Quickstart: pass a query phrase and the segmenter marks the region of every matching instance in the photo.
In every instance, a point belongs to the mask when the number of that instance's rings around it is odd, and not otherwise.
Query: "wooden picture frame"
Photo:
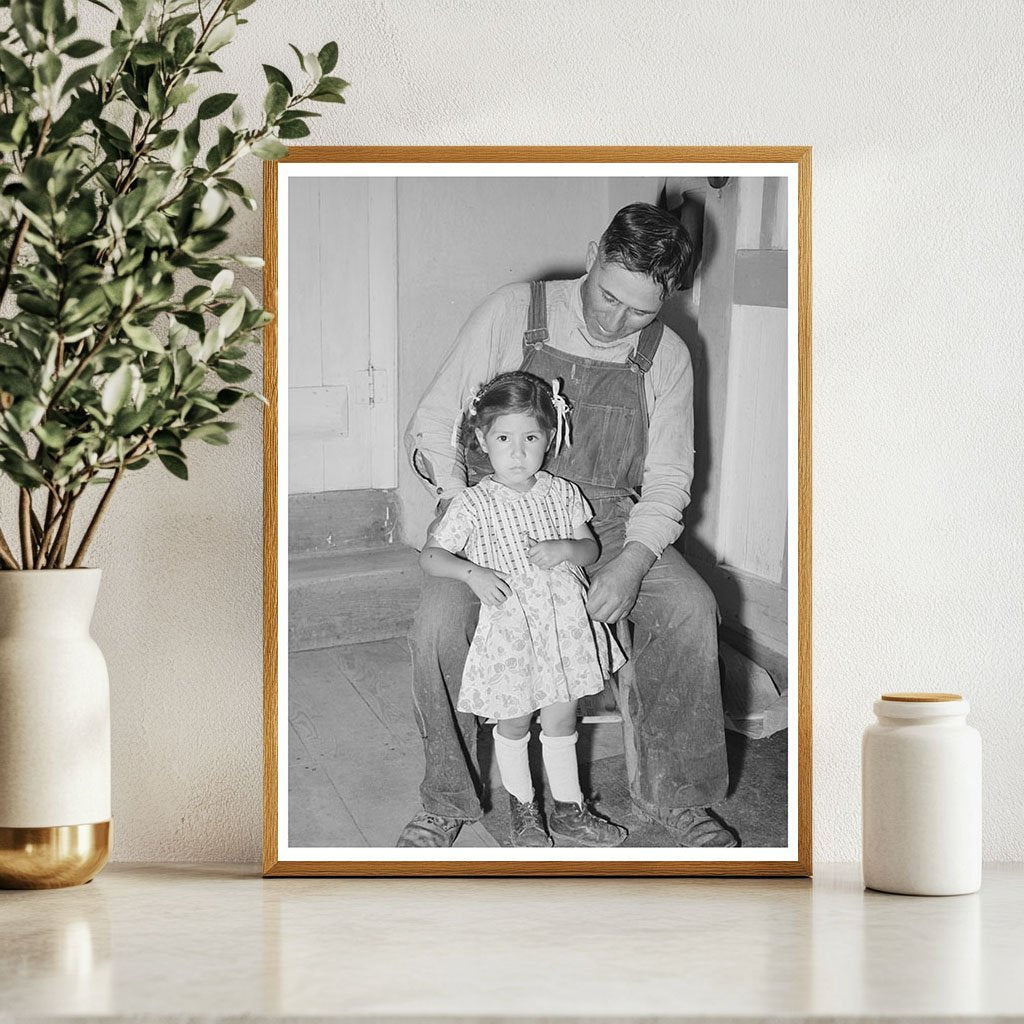
[[[264,876],[809,876],[811,872],[811,155],[810,147],[548,148],[528,147],[293,147],[283,160],[264,165],[264,304],[276,317],[264,332]],[[679,323],[692,327],[696,466],[681,548],[712,588],[722,611],[722,665],[730,741],[754,765],[754,751],[773,751],[760,792],[745,805],[760,841],[729,850],[699,850],[670,845],[532,850],[506,846],[485,827],[451,850],[396,849],[375,819],[366,825],[349,805],[384,814],[392,825],[420,809],[410,763],[418,757],[407,678],[398,684],[401,637],[362,650],[386,668],[364,678],[302,589],[343,546],[364,543],[352,531],[376,538],[359,572],[373,574],[401,543],[420,547],[429,496],[415,485],[401,441],[415,387],[421,392],[475,302],[508,281],[580,276],[586,247],[619,207],[635,200],[657,201],[692,223],[704,250],[689,292],[679,293]],[[320,597],[336,616],[387,620],[400,598],[352,598],[353,570],[344,569]],[[392,340],[363,359],[366,379],[317,377],[316,360],[354,359],[351,337]],[[364,751],[345,731],[382,732]],[[358,423],[369,407],[378,424],[361,435]],[[752,540],[747,527],[752,519],[774,524]],[[592,763],[614,775],[617,753]],[[336,326],[351,310],[362,325]],[[403,595],[418,579],[402,570]],[[312,667],[309,682],[288,663]],[[320,349],[303,349],[319,329]]]

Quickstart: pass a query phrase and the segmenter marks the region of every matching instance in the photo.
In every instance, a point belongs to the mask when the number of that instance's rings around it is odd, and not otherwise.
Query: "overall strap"
[[[523,348],[524,356],[543,345],[548,341],[546,298],[546,286],[544,281],[530,281],[531,295],[527,326],[523,339]]]
[[[656,319],[646,326],[641,332],[636,349],[627,357],[634,372],[645,374],[650,370],[653,364],[653,360],[661,341],[663,332],[663,325],[661,321]]]

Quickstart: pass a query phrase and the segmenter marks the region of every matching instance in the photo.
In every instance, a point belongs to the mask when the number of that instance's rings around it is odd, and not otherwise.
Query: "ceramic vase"
[[[102,575],[98,568],[28,571],[0,571],[0,888],[53,888],[86,883],[102,869],[110,854],[110,725],[108,675],[103,655],[88,632]]]

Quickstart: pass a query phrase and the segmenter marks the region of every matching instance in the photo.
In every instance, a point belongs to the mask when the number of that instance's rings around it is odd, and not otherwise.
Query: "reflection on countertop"
[[[815,879],[263,879],[252,865],[123,864],[110,866],[91,884],[73,889],[0,893],[4,941],[0,945],[0,1019],[11,1022],[43,1015],[156,1016],[166,1021],[193,1017],[424,1016],[446,1019],[482,1015],[603,1018],[850,1017],[1024,1016],[1024,988],[1017,979],[1024,959],[1024,865],[988,864],[981,893],[941,898],[900,897],[863,890],[858,865],[819,865]]]

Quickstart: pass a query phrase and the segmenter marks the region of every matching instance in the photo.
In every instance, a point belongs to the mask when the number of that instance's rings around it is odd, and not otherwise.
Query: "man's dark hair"
[[[678,289],[684,280],[693,251],[693,245],[688,233],[679,220],[669,212],[647,203],[634,203],[619,210],[601,237],[599,244],[599,256],[604,263],[618,263],[627,270],[650,277],[662,287],[665,296]]]

